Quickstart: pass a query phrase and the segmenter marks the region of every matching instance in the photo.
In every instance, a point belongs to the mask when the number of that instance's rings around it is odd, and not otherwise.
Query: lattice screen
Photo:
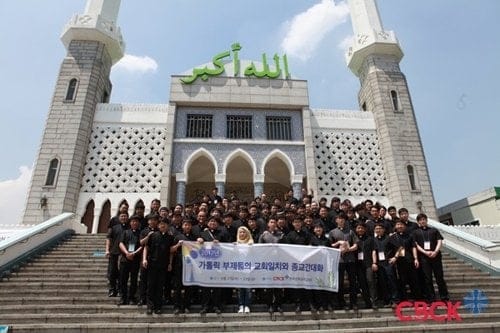
[[[95,126],[92,131],[82,185],[82,192],[101,192],[105,193],[114,192],[158,192],[160,188],[161,177],[163,169],[163,157],[166,133],[166,129],[160,128],[132,128]]]
[[[379,151],[377,136],[375,132],[364,132],[354,133],[327,131],[318,131],[313,134],[313,142],[315,153],[315,162],[318,179],[318,187],[320,195],[359,196],[385,195],[385,178]]]

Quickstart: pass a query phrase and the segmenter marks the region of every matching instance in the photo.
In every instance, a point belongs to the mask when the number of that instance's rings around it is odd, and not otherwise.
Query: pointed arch
[[[188,171],[191,165],[197,158],[201,157],[205,157],[211,161],[215,169],[215,174],[218,174],[218,166],[217,161],[213,155],[212,153],[211,153],[207,150],[203,148],[199,148],[199,149],[193,152],[186,160],[184,164],[184,173],[188,178]],[[185,180],[188,181],[188,179]]]
[[[223,172],[227,174],[227,168],[231,161],[236,158],[239,157],[243,158],[246,162],[247,161],[252,169],[253,174],[255,175],[257,171],[257,168],[255,162],[248,152],[247,152],[240,148],[238,148],[229,154],[225,160],[223,164]]]
[[[265,175],[265,169],[266,165],[271,159],[276,158],[280,159],[287,167],[290,174],[290,183],[292,183],[293,177],[295,174],[294,166],[292,160],[284,153],[279,149],[275,149],[269,153],[263,160],[261,167],[261,174]]]
[[[106,233],[108,228],[108,226],[111,216],[111,201],[107,198],[102,204],[102,208],[101,213],[99,219],[98,229],[97,233]]]
[[[241,149],[236,149],[228,155],[223,164],[223,171],[226,177],[225,192],[236,196],[241,200],[250,202],[254,197],[255,191],[254,184],[256,177],[257,170],[255,162],[248,152]]]
[[[92,231],[92,226],[94,218],[94,213],[95,203],[93,199],[90,199],[85,206],[85,209],[84,213],[81,218],[81,223],[85,225],[87,228],[87,233],[91,233]]]

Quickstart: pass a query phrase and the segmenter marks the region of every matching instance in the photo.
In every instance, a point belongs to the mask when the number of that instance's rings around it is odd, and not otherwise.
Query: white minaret
[[[125,47],[120,29],[117,24],[117,19],[121,0],[88,0],[86,4],[85,13],[74,15],[65,27],[61,36],[61,40],[67,49],[72,40],[86,40],[99,41],[106,45],[108,51],[112,59],[113,64],[120,60],[123,56]]]
[[[399,66],[403,53],[394,32],[384,30],[376,4],[375,0],[348,0],[355,39],[354,44],[349,50],[346,56],[348,66],[355,75],[360,79],[361,87],[358,95],[360,108],[365,111],[373,113],[377,129],[377,134],[386,181],[386,191],[389,201],[398,208],[405,207],[412,213],[426,212],[432,218],[436,218],[436,212],[434,199],[428,171],[411,99],[406,79]]]
[[[394,55],[399,61],[404,56],[394,31],[385,31],[382,24],[375,0],[348,0],[351,15],[351,19],[354,35],[354,45],[350,47],[346,56],[348,65],[355,75],[359,74],[360,67],[368,54],[373,54],[378,53]]]
[[[124,45],[120,30],[116,23],[120,0],[88,0],[84,14],[75,15],[65,27],[61,36],[62,41],[67,51],[58,76],[41,143],[34,169],[23,221],[26,224],[36,224],[65,212],[76,212],[89,141],[93,125],[93,120],[97,103],[108,103],[112,86],[109,78],[111,66],[123,57]]]

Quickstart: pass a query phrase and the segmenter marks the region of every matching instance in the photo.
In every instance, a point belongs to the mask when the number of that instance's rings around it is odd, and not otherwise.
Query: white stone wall
[[[328,197],[335,196],[355,198],[374,198],[379,201],[386,195],[384,171],[382,165],[375,126],[372,114],[368,112],[354,111],[324,110],[313,110],[311,117],[315,167],[318,180],[318,197],[324,196]]]
[[[147,206],[152,199],[160,198],[161,184],[163,169],[171,161],[165,159],[164,153],[168,131],[167,124],[168,105],[158,104],[99,104],[96,111],[87,156],[77,210],[78,217],[82,216],[89,201],[94,200],[95,205],[94,216],[98,218],[105,202],[110,200],[112,215],[116,210],[121,201],[126,199],[131,206],[141,199]]]

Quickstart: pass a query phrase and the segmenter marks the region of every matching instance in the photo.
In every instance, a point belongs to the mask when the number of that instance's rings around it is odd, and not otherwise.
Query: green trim
[[[495,199],[500,199],[500,187],[494,187],[495,192],[496,194]]]

